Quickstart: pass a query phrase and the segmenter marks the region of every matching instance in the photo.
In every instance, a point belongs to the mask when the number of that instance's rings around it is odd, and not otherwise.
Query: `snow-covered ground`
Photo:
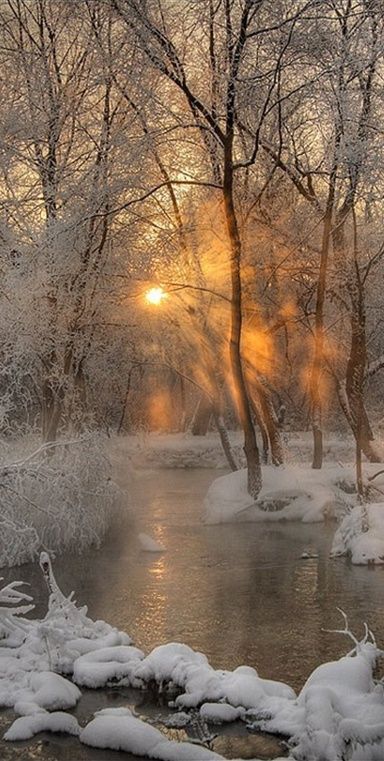
[[[206,436],[194,436],[190,433],[129,435],[117,436],[112,433],[109,443],[109,455],[126,462],[130,461],[135,468],[228,468],[228,464],[224,455],[218,434],[210,431]],[[308,431],[284,433],[283,437],[286,462],[310,462],[312,455],[312,433]],[[325,436],[324,445],[324,458],[326,462],[352,462],[354,457],[354,445],[353,438],[347,434],[330,433]],[[237,460],[240,465],[245,465],[243,449],[243,434],[239,431],[229,431],[229,437]]]
[[[40,731],[62,732],[77,736],[81,742],[99,748],[117,749],[165,761],[195,761],[221,758],[208,748],[188,742],[178,743],[170,740],[156,728],[138,718],[125,706],[102,709],[83,728],[70,712],[80,697],[81,687],[96,688],[116,685],[142,688],[154,684],[170,696],[170,724],[182,726],[199,720],[203,738],[209,746],[211,727],[241,719],[254,731],[261,730],[286,736],[292,759],[323,761],[378,761],[384,757],[384,689],[381,681],[375,682],[373,676],[375,665],[381,653],[368,629],[360,642],[350,633],[345,616],[342,632],[352,641],[353,647],[350,653],[337,661],[320,665],[309,677],[298,695],[286,684],[262,678],[253,667],[242,666],[230,671],[213,668],[204,655],[180,643],[170,643],[157,647],[147,655],[133,645],[129,636],[100,621],[91,621],[85,608],[78,608],[71,597],[64,597],[55,581],[48,556],[44,552],[40,564],[51,591],[47,615],[41,620],[25,619],[33,603],[16,582],[0,590],[0,705],[10,707],[19,715],[5,734],[6,741],[28,740]]]
[[[214,481],[208,491],[205,501],[205,521],[210,524],[237,521],[266,521],[299,520],[305,522],[323,521],[327,517],[337,517],[344,514],[355,502],[353,491],[354,475],[353,468],[330,463],[326,463],[321,470],[315,470],[305,465],[287,465],[276,467],[268,464],[262,468],[263,486],[256,502],[247,492],[247,470],[243,469],[220,477]]]

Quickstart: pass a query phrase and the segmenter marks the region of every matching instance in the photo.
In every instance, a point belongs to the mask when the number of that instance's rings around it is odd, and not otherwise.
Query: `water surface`
[[[201,522],[203,496],[218,472],[205,470],[140,471],[132,484],[121,472],[119,477],[130,493],[127,509],[101,550],[84,553],[82,557],[70,556],[56,558],[54,566],[58,582],[65,594],[75,589],[78,604],[87,604],[91,618],[101,618],[129,633],[144,652],[168,641],[181,641],[205,653],[214,667],[230,669],[242,664],[253,665],[262,677],[282,680],[298,691],[312,670],[322,662],[338,657],[350,649],[351,644],[345,637],[325,632],[343,625],[336,607],[346,611],[352,630],[361,635],[364,620],[380,639],[384,610],[383,568],[354,567],[344,560],[328,559],[335,524],[234,524],[207,526]],[[77,746],[71,738],[60,739],[44,734],[35,740],[30,751],[24,745],[0,746],[0,759],[87,761],[128,758],[127,754],[99,752]],[[154,704],[153,698],[133,691],[109,691],[86,693],[77,711],[83,722],[91,717],[93,710],[106,705],[135,705],[142,715],[165,715],[166,707]],[[268,738],[247,738],[244,726],[227,729],[213,747],[230,757],[238,755],[270,758],[282,753],[275,741]],[[8,579],[19,578],[31,582],[37,605],[37,615],[44,615],[47,595],[38,566],[25,565],[1,574]],[[166,552],[158,554],[140,552],[137,536],[140,531],[151,534],[166,547]],[[317,558],[301,559],[302,552],[308,549],[317,554]],[[10,723],[11,715],[5,711],[0,716],[4,726]]]

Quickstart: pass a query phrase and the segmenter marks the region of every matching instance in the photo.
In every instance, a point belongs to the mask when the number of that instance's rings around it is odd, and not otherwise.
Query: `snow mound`
[[[366,626],[364,639],[359,642],[349,630],[346,617],[344,613],[345,628],[339,632],[350,637],[355,645],[351,652],[338,660],[320,665],[310,676],[301,691],[297,700],[285,705],[273,715],[256,717],[252,724],[253,729],[288,735],[294,748],[293,757],[300,760],[343,761],[347,758],[353,761],[374,761],[383,758],[384,742],[384,690],[382,684],[375,685],[373,672],[377,659],[382,653],[377,647]]]
[[[74,664],[73,679],[79,685],[91,688],[98,688],[126,678],[129,682],[134,682],[138,664],[144,656],[143,652],[135,647],[127,646],[115,646],[100,649],[85,654],[76,659]]]
[[[136,677],[146,683],[155,681],[158,685],[169,684],[177,687],[184,691],[175,699],[175,706],[185,708],[194,708],[207,701],[214,702],[225,701],[234,707],[253,708],[267,705],[271,697],[293,700],[296,694],[290,687],[282,683],[260,678],[255,669],[245,666],[239,667],[233,671],[215,670],[209,663],[206,656],[180,643],[171,643],[156,648],[140,663],[136,671]]]
[[[152,537],[145,533],[139,533],[138,537],[140,545],[141,551],[152,552],[164,552],[165,550],[164,546]]]
[[[222,756],[207,749],[191,743],[169,741],[158,729],[145,723],[132,715],[131,711],[126,708],[105,709],[96,713],[94,718],[82,731],[80,735],[80,742],[98,748],[120,750],[134,754],[164,761],[204,761],[210,759],[222,759]]]
[[[345,516],[335,534],[332,547],[331,554],[334,557],[346,555],[351,557],[352,563],[359,565],[384,563],[384,503],[373,503],[362,506],[356,506],[350,513]]]
[[[325,516],[336,516],[355,503],[353,492],[354,475],[352,467],[343,467],[338,465],[328,464],[320,470],[314,470],[308,466],[302,467],[292,465],[278,466],[264,466],[263,471],[263,485],[256,503],[247,492],[247,470],[243,469],[220,477],[211,484],[205,499],[205,522],[211,524],[238,521],[266,521],[297,520],[305,522],[315,522],[324,520]]]
[[[30,701],[42,708],[55,711],[61,709],[65,710],[74,707],[77,703],[81,696],[80,690],[73,684],[63,677],[58,674],[47,671],[37,673],[31,673],[29,681]],[[24,698],[24,700],[29,697],[28,693]],[[17,712],[17,703],[15,709]]]
[[[228,704],[222,703],[204,703],[200,708],[199,714],[205,721],[213,723],[224,723],[236,721],[238,719],[244,717],[245,712],[243,708],[239,707],[236,708]]]
[[[62,712],[56,712],[52,713],[44,712],[40,712],[35,714],[21,717],[15,720],[4,736],[4,739],[8,741],[17,741],[28,740],[40,732],[47,731],[57,733],[59,732],[76,736],[80,735],[80,727],[75,717],[69,714]]]
[[[34,605],[20,605],[25,601],[29,603],[31,597],[20,591],[18,581],[6,586],[0,592],[0,706],[11,707],[18,713],[32,716],[46,709],[53,711],[70,709],[75,706],[81,695],[79,688],[61,674],[73,674],[75,661],[90,652],[96,661],[98,652],[104,653],[107,645],[118,652],[120,647],[129,650],[136,650],[129,647],[131,640],[126,633],[120,632],[103,621],[93,621],[87,615],[87,607],[78,608],[72,598],[73,594],[65,597],[57,585],[48,554],[42,552],[40,564],[50,590],[48,612],[42,620],[23,618],[24,613],[29,611]]]

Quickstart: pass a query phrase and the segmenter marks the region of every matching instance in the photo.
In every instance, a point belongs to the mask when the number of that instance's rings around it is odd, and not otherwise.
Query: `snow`
[[[223,723],[232,722],[244,716],[245,712],[242,707],[234,707],[225,703],[204,703],[199,710],[200,715],[205,721],[213,723]]]
[[[31,673],[29,680],[28,687],[25,691],[25,697],[23,694],[23,700],[28,700],[40,707],[46,709],[55,710],[73,708],[77,703],[81,695],[80,690],[73,684],[63,677],[58,674],[47,671],[36,673]],[[17,707],[20,702],[15,704],[15,709],[18,713]]]
[[[111,467],[104,453],[104,435],[95,432],[41,445],[37,442],[34,436],[10,437],[1,440],[4,486],[2,493],[0,521],[0,566],[14,566],[37,558],[41,547],[45,545],[58,552],[69,551],[79,552],[89,546],[99,546],[120,503],[120,493],[111,477]],[[51,456],[46,457],[48,449]]]
[[[368,629],[363,640],[359,643],[348,630],[345,616],[346,628],[341,633],[351,636],[355,644],[353,651],[339,660],[320,665],[310,676],[301,691],[297,700],[285,706],[274,715],[258,718],[252,724],[254,729],[289,735],[294,746],[294,757],[298,759],[311,759],[325,761],[341,761],[346,758],[347,746],[352,742],[361,748],[347,757],[356,761],[362,760],[361,749],[365,745],[365,752],[371,747],[366,759],[374,760],[375,744],[384,738],[384,690],[381,684],[375,685],[373,678],[373,671],[376,662],[381,653],[373,641],[369,641]]]
[[[290,687],[281,683],[259,678],[256,669],[245,666],[237,668],[233,672],[213,669],[204,655],[180,643],[171,643],[157,648],[138,663],[136,674],[144,683],[156,681],[159,686],[167,683],[185,690],[176,698],[175,705],[183,707],[181,722],[176,721],[178,714],[165,723],[171,726],[186,726],[188,719],[187,711],[200,705],[199,714],[202,720],[215,723],[243,720],[253,728],[284,735],[290,738],[295,758],[334,761],[344,759],[347,746],[353,746],[352,759],[366,758],[372,760],[375,755],[366,755],[368,746],[374,751],[378,743],[384,749],[384,688],[373,681],[373,670],[380,652],[367,632],[360,643],[349,631],[346,623],[344,633],[353,639],[354,647],[352,652],[336,661],[320,665],[310,676],[297,698]],[[80,740],[95,747],[123,750],[152,758],[194,760],[219,757],[190,743],[171,743],[155,728],[144,724],[125,708],[103,710],[81,731]],[[365,756],[358,755],[363,747]]]
[[[137,648],[130,646],[115,646],[100,649],[87,653],[77,658],[74,663],[73,674],[74,681],[79,685],[90,688],[98,688],[107,685],[116,680],[120,680],[124,678],[134,682],[138,664],[144,656],[143,652]]]
[[[87,609],[77,607],[72,598],[63,595],[56,583],[48,556],[43,552],[41,566],[52,591],[47,614],[43,620],[23,619],[24,601],[30,606],[30,596],[23,593],[18,585],[8,585],[0,593],[3,638],[0,643],[0,705],[11,707],[19,715],[4,735],[7,741],[25,740],[42,731],[62,732],[77,735],[82,743],[102,749],[114,749],[165,761],[201,761],[222,757],[195,743],[169,741],[158,729],[136,717],[126,706],[99,711],[84,728],[80,728],[75,718],[64,711],[75,706],[81,695],[78,685],[90,688],[100,688],[113,684],[138,688],[156,684],[160,691],[170,686],[177,696],[168,705],[182,710],[164,721],[167,726],[187,726],[188,719],[211,723],[243,721],[252,729],[284,735],[288,738],[293,758],[303,761],[341,761],[347,757],[353,761],[378,761],[384,757],[384,684],[374,682],[373,674],[378,657],[382,654],[367,627],[361,642],[350,631],[344,614],[344,629],[339,631],[353,642],[353,651],[338,660],[319,665],[309,677],[298,695],[285,683],[261,678],[254,667],[241,666],[231,671],[213,668],[205,655],[182,643],[169,643],[155,648],[147,655],[132,645],[128,635],[113,628],[103,621],[92,621],[87,615]]]
[[[130,460],[135,468],[183,469],[188,468],[226,468],[228,465],[217,433],[210,432],[205,436],[194,436],[190,433],[174,434],[153,434],[112,436],[109,445],[112,458],[124,454],[124,461]],[[231,432],[231,438],[235,454],[239,462],[244,461],[242,436],[237,432]]]
[[[80,742],[94,747],[106,749],[121,750],[153,759],[161,759],[161,761],[203,761],[210,759],[221,759],[221,756],[207,749],[191,743],[170,741],[157,729],[134,717],[129,709],[125,708],[110,709],[104,709],[96,713],[94,718],[82,731],[80,735]]]
[[[139,533],[138,537],[140,545],[142,551],[151,552],[164,552],[165,550],[164,546],[152,537],[145,533]]]
[[[51,713],[45,712],[40,712],[27,716],[23,716],[15,720],[9,729],[4,735],[4,739],[8,741],[17,741],[28,740],[38,733],[44,731],[65,733],[76,736],[80,735],[80,727],[75,717],[69,714],[62,712],[55,712]]]
[[[243,665],[233,671],[215,670],[209,663],[205,655],[195,651],[186,645],[178,643],[170,643],[156,648],[138,665],[135,676],[145,683],[155,681],[158,685],[170,684],[184,690],[176,697],[175,706],[185,708],[194,708],[208,700],[213,702],[226,701],[234,707],[254,708],[268,703],[268,699],[273,696],[292,700],[295,696],[294,691],[285,684],[260,678],[255,669]]]
[[[346,515],[335,533],[331,553],[334,557],[346,555],[350,556],[352,563],[360,565],[369,564],[384,564],[384,503],[369,503],[363,506],[359,505]]]
[[[127,634],[120,632],[103,621],[92,621],[87,615],[86,607],[78,608],[72,598],[73,594],[66,598],[57,586],[47,553],[42,553],[41,567],[46,570],[51,591],[47,614],[42,620],[23,618],[24,613],[34,607],[30,604],[25,606],[18,603],[31,600],[30,596],[21,592],[18,584],[7,585],[0,593],[0,706],[12,707],[17,713],[31,715],[44,708],[53,711],[74,708],[81,695],[79,688],[62,674],[72,675],[75,661],[89,651],[96,658],[95,654],[106,649],[106,645],[129,648],[131,641]]]
[[[277,467],[270,465],[262,468],[263,482],[262,489],[256,502],[250,496],[247,491],[247,470],[243,469],[220,477],[211,484],[205,499],[205,521],[210,524],[238,521],[266,521],[299,520],[305,522],[323,521],[326,516],[336,516],[354,504],[354,495],[349,492],[349,485],[354,484],[354,475],[352,466],[343,466],[335,464],[327,464],[322,470],[314,470],[308,466],[286,465]],[[347,483],[347,491],[343,487]]]
[[[204,436],[194,436],[190,432],[180,433],[144,433],[136,435],[112,435],[108,442],[109,459],[119,460],[124,468],[129,460],[135,469],[172,469],[207,468],[228,469],[228,464],[221,445],[219,436],[216,431],[210,431]],[[282,435],[284,439],[286,461],[311,461],[313,445],[312,433],[308,431],[286,432]],[[347,461],[353,460],[354,440],[350,435],[328,432],[324,442],[324,462]],[[243,434],[238,431],[227,431],[237,463],[245,465],[243,446]]]

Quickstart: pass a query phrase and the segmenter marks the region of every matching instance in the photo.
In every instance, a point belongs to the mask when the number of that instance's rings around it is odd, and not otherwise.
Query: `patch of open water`
[[[87,604],[91,618],[102,618],[131,635],[144,652],[170,641],[181,641],[205,653],[214,667],[232,669],[241,664],[253,665],[262,677],[281,680],[299,690],[313,669],[322,662],[339,657],[350,649],[350,643],[340,636],[323,631],[340,627],[341,620],[336,608],[340,607],[347,613],[352,629],[360,634],[365,620],[376,634],[379,645],[384,611],[383,568],[354,567],[344,560],[328,559],[335,524],[234,524],[207,526],[201,522],[202,503],[209,484],[219,473],[205,470],[141,471],[130,485],[130,506],[101,549],[87,552],[80,556],[59,556],[54,565],[57,581],[65,593],[75,590],[78,604]],[[99,751],[81,746],[72,738],[43,734],[30,743],[0,744],[0,761],[133,761],[134,757],[123,753]],[[130,705],[141,715],[159,724],[169,710],[151,695],[130,690],[112,690],[86,691],[75,712],[83,724],[98,709],[107,705]],[[225,728],[212,747],[227,757],[273,758],[285,751],[275,738],[247,733],[242,723]],[[44,615],[48,596],[37,564],[1,572],[7,579],[23,579],[31,584],[36,604],[36,616]],[[141,553],[137,537],[139,531],[151,534],[165,546],[167,551],[161,554]],[[3,711],[0,715],[0,727],[7,727],[12,721],[11,712]],[[184,730],[169,730],[174,738],[185,739]],[[318,555],[303,561],[301,553],[309,549]],[[124,472],[119,479],[124,486]]]

